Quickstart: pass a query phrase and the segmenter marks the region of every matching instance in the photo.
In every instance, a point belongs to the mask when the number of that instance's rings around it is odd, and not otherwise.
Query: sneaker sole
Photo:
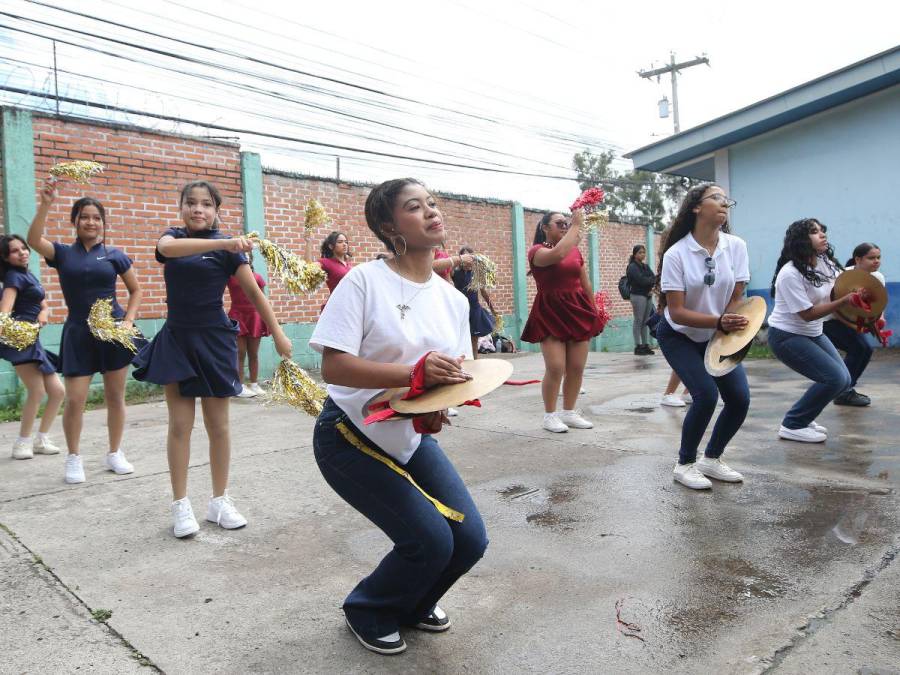
[[[219,523],[215,520],[209,519],[211,518],[206,518],[206,521],[215,524],[224,529],[229,530],[233,530],[240,529],[247,526],[248,522],[246,521],[242,524],[230,527],[228,527]]]
[[[85,482],[87,481],[83,478],[79,479],[71,480],[69,478],[65,478],[64,481],[67,484],[80,484]]]
[[[702,474],[708,478],[717,480],[722,482],[731,483],[738,483],[743,482],[743,477],[737,478],[729,478],[723,477],[706,472],[701,469],[698,469]]]
[[[564,429],[554,430],[556,429],[549,429],[545,427],[541,427],[544,428],[542,429],[549,432],[558,434],[561,433],[565,433],[568,431],[568,427]]]
[[[198,533],[200,529],[199,523],[196,528],[187,531],[182,533],[173,530],[173,533],[176,538],[183,538],[188,537],[194,535]]]
[[[812,439],[799,437],[795,437],[779,432],[778,436],[780,439],[792,441],[796,442],[809,443],[813,444],[816,443],[824,443],[828,438],[816,439]]]
[[[12,455],[12,459],[17,460],[24,460],[33,459],[33,454],[31,455],[26,455],[22,456]]]
[[[107,465],[104,465],[104,468],[118,475],[127,475],[135,472],[133,468],[127,471],[118,471],[115,469]]]
[[[60,454],[60,450],[50,450],[52,451],[45,450],[41,450],[35,449],[33,454],[40,455],[55,455]]]
[[[437,626],[432,624],[420,623],[414,625],[414,628],[424,631],[438,633],[447,631],[452,626],[452,622],[449,621],[445,624]]]
[[[377,653],[385,655],[392,655],[401,653],[405,651],[407,647],[406,643],[402,642],[398,647],[390,648],[384,648],[373,645],[365,641],[354,629],[347,619],[345,618],[346,624],[350,630],[362,646],[368,650]]]

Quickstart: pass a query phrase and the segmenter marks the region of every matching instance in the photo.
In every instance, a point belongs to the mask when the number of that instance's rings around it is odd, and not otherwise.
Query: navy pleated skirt
[[[17,350],[6,345],[0,344],[0,357],[14,365],[19,365],[32,362],[37,364],[40,371],[45,374],[50,374],[55,372],[59,372],[59,357],[55,354],[44,349],[40,341],[38,339],[34,344],[24,350]]]
[[[237,322],[227,318],[224,314],[222,324],[201,327],[176,324],[167,321],[150,343],[144,346],[133,359],[135,379],[162,385],[178,382],[180,395],[187,397],[232,397],[240,391],[237,367],[237,337],[239,330]]]
[[[98,340],[92,335],[86,321],[82,320],[67,320],[63,327],[60,348],[61,373],[65,376],[85,376],[119,370],[129,365],[134,357],[134,353],[119,344]],[[134,341],[139,349],[148,342],[142,338]]]

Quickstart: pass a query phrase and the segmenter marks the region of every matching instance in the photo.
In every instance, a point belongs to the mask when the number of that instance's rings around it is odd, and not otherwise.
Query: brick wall
[[[82,196],[93,196],[104,204],[107,214],[107,243],[124,250],[132,259],[144,293],[139,318],[155,318],[165,315],[165,293],[161,266],[154,259],[155,243],[166,227],[183,225],[179,215],[178,200],[181,187],[192,179],[206,179],[216,184],[225,198],[221,216],[224,233],[240,232],[243,212],[240,176],[240,159],[237,145],[137,130],[126,127],[103,126],[34,115],[33,120],[36,176],[47,176],[49,167],[58,161],[79,159],[94,160],[103,163],[106,171],[86,186],[65,183],[49,215],[45,237],[68,244],[74,241],[74,229],[69,220],[69,212],[74,201]],[[66,312],[56,273],[42,261],[41,277],[52,311],[51,322],[58,323],[65,319]],[[128,295],[120,282],[119,298],[123,305]],[[36,187],[36,200],[41,187],[39,183]]]
[[[318,258],[321,242],[334,229],[342,232],[348,237],[355,264],[367,261],[386,249],[369,229],[364,219],[364,204],[370,187],[280,173],[267,172],[264,176],[264,199],[267,237],[301,254],[305,247],[303,228],[305,206],[311,198],[319,199],[331,218],[334,225],[319,228],[311,234],[313,259]],[[511,204],[490,200],[437,194],[438,205],[444,217],[448,252],[456,253],[462,245],[469,245],[478,252],[485,252],[497,265],[498,288],[490,293],[496,309],[503,313],[512,313],[512,259]],[[306,298],[287,295],[279,281],[271,281],[270,293],[273,303],[278,309],[280,319],[291,322],[312,322],[316,320],[321,306],[329,294],[324,288],[316,295]]]

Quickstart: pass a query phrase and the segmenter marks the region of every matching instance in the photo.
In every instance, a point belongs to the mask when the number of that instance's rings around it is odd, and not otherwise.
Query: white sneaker
[[[265,390],[261,388],[259,384],[255,382],[249,384],[248,388],[256,394],[259,395],[264,395],[266,394]]]
[[[32,459],[34,452],[33,443],[31,439],[25,439],[17,438],[14,442],[12,449],[12,458],[17,460]]]
[[[133,465],[127,461],[124,454],[121,449],[113,453],[107,453],[103,463],[104,467],[120,475],[133,473],[134,469]]]
[[[673,393],[674,394],[667,394],[663,395],[660,402],[662,406],[677,407],[686,407],[686,402],[680,397],[678,395]]]
[[[53,443],[48,437],[44,436],[43,438],[39,435],[37,435],[34,440],[33,444],[34,454],[52,455],[60,453],[60,448]]]
[[[809,427],[798,429],[789,429],[782,424],[777,435],[783,439],[801,442],[814,443],[824,442],[827,438],[826,434]]]
[[[703,456],[695,464],[698,471],[704,475],[725,482],[743,482],[743,475],[732,469],[718,458],[714,459]]]
[[[450,417],[455,417],[459,415],[458,409],[451,407],[450,406],[447,410],[447,416]]]
[[[65,461],[65,482],[70,484],[85,483],[85,476],[81,456],[74,454],[68,454]]]
[[[194,515],[189,499],[186,497],[171,503],[171,508],[173,519],[173,534],[178,538],[185,537],[194,534],[199,531],[199,525]]]
[[[813,421],[808,426],[808,428],[812,429],[822,434],[827,434],[827,428]]]
[[[247,386],[242,386],[241,390],[234,396],[241,398],[252,398],[258,395],[257,393]]]
[[[567,432],[569,427],[561,420],[556,412],[551,413],[545,413],[543,419],[542,428],[553,433],[560,433]]]
[[[233,499],[225,493],[222,496],[214,497],[209,500],[206,520],[217,524],[226,529],[237,529],[243,527],[247,524],[247,520],[235,508]]]
[[[698,471],[696,463],[681,465],[676,462],[674,469],[674,480],[692,489],[708,489],[712,487],[711,481]]]
[[[587,420],[580,415],[580,411],[575,410],[569,411],[564,410],[558,413],[558,419],[566,426],[570,428],[583,429],[590,429],[594,427],[593,423]]]
[[[681,397],[682,401],[686,404],[691,404],[693,400],[691,394],[688,392],[684,392]]]

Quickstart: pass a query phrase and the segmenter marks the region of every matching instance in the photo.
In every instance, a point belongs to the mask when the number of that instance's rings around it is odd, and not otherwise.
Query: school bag
[[[631,292],[630,285],[628,280],[627,275],[623,275],[620,279],[618,283],[618,289],[621,296],[623,300],[629,300]]]

